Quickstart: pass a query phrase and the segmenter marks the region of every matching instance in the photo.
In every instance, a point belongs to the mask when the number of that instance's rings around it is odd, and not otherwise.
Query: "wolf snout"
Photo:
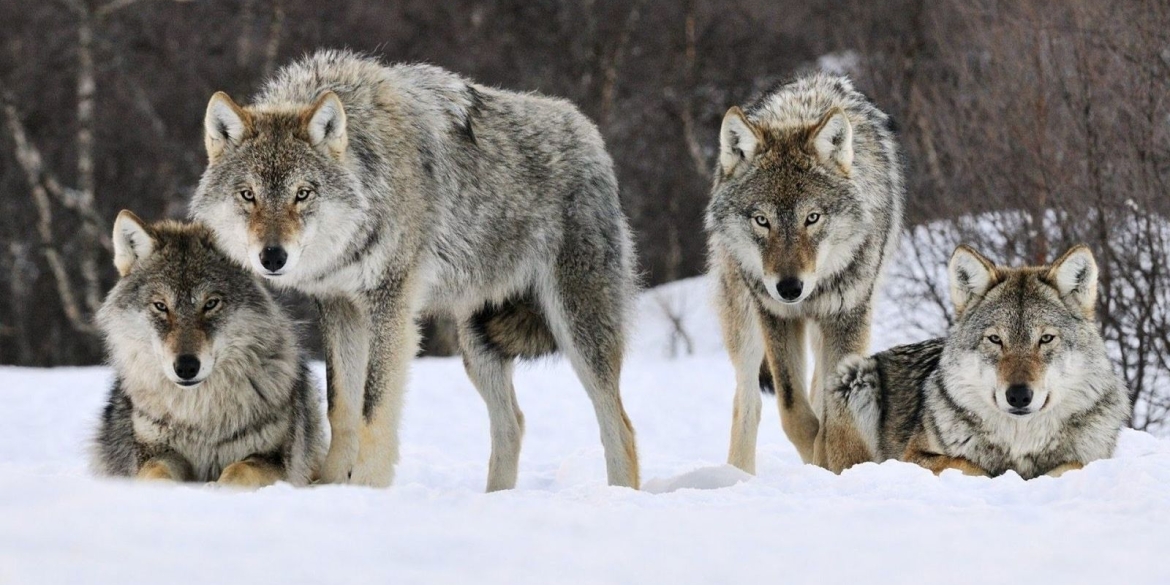
[[[1027,414],[1026,410],[1030,405],[1033,399],[1033,392],[1029,386],[1025,384],[1011,384],[1006,391],[1006,399],[1014,414]]]
[[[797,278],[791,277],[780,280],[776,286],[777,292],[782,299],[789,302],[793,302],[799,299],[803,290],[803,282]]]
[[[284,267],[288,258],[288,254],[284,248],[279,246],[267,246],[260,252],[260,262],[263,267],[270,272],[277,272]]]
[[[173,365],[174,372],[182,381],[191,381],[197,376],[200,370],[201,366],[200,360],[196,356],[188,354],[184,354],[177,357]]]

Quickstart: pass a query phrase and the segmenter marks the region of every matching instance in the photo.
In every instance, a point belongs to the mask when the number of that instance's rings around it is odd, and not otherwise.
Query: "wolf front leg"
[[[929,448],[929,441],[921,433],[911,438],[902,457],[903,461],[914,463],[931,471],[937,476],[947,469],[956,469],[969,476],[991,476],[988,472],[966,458],[949,456],[935,452]]]
[[[152,455],[141,464],[136,474],[137,479],[153,481],[172,481],[176,482],[193,481],[194,473],[190,463],[180,455],[169,450]]]
[[[363,395],[360,425],[358,436],[359,445],[357,460],[350,477],[350,483],[384,488],[391,484],[399,455],[398,431],[410,363],[418,348],[418,334],[414,320],[411,290],[406,279],[400,279],[365,294],[370,327],[369,360]]]
[[[328,452],[320,474],[323,483],[346,483],[358,458],[359,444],[358,433],[360,422],[370,345],[370,322],[361,305],[341,296],[318,299],[325,354],[328,413],[330,425],[331,439]]]
[[[810,395],[814,411],[822,422],[814,442],[814,463],[838,473],[853,464],[868,460],[855,427],[851,424],[826,424],[828,417],[826,407],[825,385],[827,380],[837,369],[843,358],[852,354],[864,355],[868,350],[870,334],[871,312],[868,305],[863,305],[850,311],[821,319],[817,323],[813,346],[816,350],[814,373]],[[843,422],[849,419],[835,418],[835,422]]]
[[[273,484],[286,478],[284,467],[278,455],[263,456],[259,455],[254,455],[227,466],[222,472],[216,483],[225,486],[246,489],[255,489]]]
[[[721,275],[715,299],[726,348],[736,371],[736,384],[728,459],[728,463],[748,473],[756,474],[756,449],[762,405],[760,377],[762,368],[768,368],[764,361],[764,346],[756,311],[748,292],[739,280],[729,280],[729,276]]]
[[[814,445],[820,424],[810,404],[805,388],[805,349],[804,322],[800,319],[786,319],[778,317],[763,309],[757,311],[761,325],[768,363],[776,391],[782,426],[787,436],[799,453],[804,463],[814,463]]]

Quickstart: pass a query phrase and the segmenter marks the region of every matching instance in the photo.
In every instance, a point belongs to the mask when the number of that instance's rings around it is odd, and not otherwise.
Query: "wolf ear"
[[[732,106],[725,115],[720,132],[720,166],[724,176],[732,176],[735,171],[744,167],[753,160],[762,142],[762,136],[760,132],[752,123],[748,121],[743,111],[737,106]]]
[[[337,95],[332,91],[326,91],[315,104],[302,113],[301,118],[302,130],[312,146],[339,158],[345,151],[347,144],[347,121],[343,105]]]
[[[994,263],[973,249],[965,245],[960,245],[953,254],[948,265],[950,295],[956,311],[956,316],[962,315],[971,302],[984,294],[998,281],[999,277]]]
[[[1088,247],[1082,244],[1073,247],[1065,253],[1050,266],[1047,277],[1056,287],[1066,305],[1074,311],[1079,311],[1087,318],[1092,319],[1095,315],[1097,292],[1098,269],[1092,253]]]
[[[210,162],[214,162],[223,152],[228,145],[238,145],[243,139],[251,127],[251,116],[239,106],[224,92],[220,91],[213,95],[206,110],[204,126],[205,130],[205,144]]]
[[[155,240],[142,220],[129,210],[124,210],[119,213],[114,223],[112,239],[114,250],[114,262],[120,276],[126,276],[137,263],[145,259],[154,251]]]
[[[850,175],[853,159],[853,139],[852,126],[843,110],[838,107],[834,107],[822,117],[812,129],[809,138],[812,149],[822,164],[836,168],[846,175]]]

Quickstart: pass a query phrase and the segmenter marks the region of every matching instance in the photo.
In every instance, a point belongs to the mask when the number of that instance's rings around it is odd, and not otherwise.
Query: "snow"
[[[486,410],[455,359],[418,359],[413,367],[402,431],[403,451],[395,485],[386,491],[336,485],[297,489],[284,484],[245,494],[201,486],[162,486],[91,478],[87,473],[85,447],[110,379],[106,368],[0,369],[0,583],[509,583],[795,583],[1170,582],[1170,564],[1163,560],[1170,536],[1170,442],[1135,430],[1123,432],[1117,456],[1057,479],[969,478],[950,471],[938,477],[912,465],[894,462],[861,465],[839,476],[802,464],[780,429],[777,411],[769,400],[761,427],[757,478],[725,465],[734,375],[721,348],[705,280],[692,278],[644,294],[623,378],[623,399],[638,433],[644,491],[606,487],[602,453],[590,404],[566,363],[554,359],[519,368],[516,385],[527,424],[518,490],[483,495],[489,446]],[[915,338],[896,302],[880,303],[874,349]],[[680,313],[695,348],[670,358],[670,328],[659,299]]]

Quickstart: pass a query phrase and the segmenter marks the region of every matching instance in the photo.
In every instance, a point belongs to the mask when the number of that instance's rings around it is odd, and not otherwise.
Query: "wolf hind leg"
[[[876,460],[880,417],[880,403],[878,397],[880,381],[875,360],[852,354],[842,360],[835,375],[826,380],[823,396],[824,404],[824,418],[822,422],[825,466],[833,472],[838,473],[858,463]]]
[[[524,418],[517,401],[513,384],[514,358],[491,346],[490,341],[484,338],[483,327],[477,327],[478,320],[474,317],[462,322],[459,333],[459,339],[465,367],[469,377],[486,404],[489,417],[491,440],[491,450],[486,488],[488,492],[514,488],[518,477],[518,467],[524,431]]]
[[[592,402],[598,422],[607,465],[607,478],[610,485],[638,488],[640,481],[634,429],[624,409],[620,395],[619,382],[624,346],[624,319],[628,300],[626,275],[609,273],[599,267],[596,273],[572,275],[561,269],[553,284],[543,291],[540,299],[558,347],[565,353]]]

